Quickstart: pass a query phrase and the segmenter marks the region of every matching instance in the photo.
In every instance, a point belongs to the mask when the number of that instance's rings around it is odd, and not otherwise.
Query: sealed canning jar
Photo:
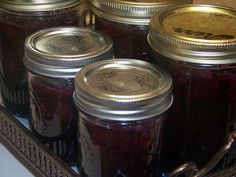
[[[83,26],[84,20],[84,16],[83,12],[84,8],[84,0],[42,0],[38,1],[32,0],[0,0],[0,48],[0,55],[1,73],[0,71],[1,92],[4,102],[8,108],[13,114],[24,117],[27,117],[29,113],[28,93],[25,72],[25,68],[23,63],[24,47],[24,43],[27,36],[32,33],[44,28],[58,26]]]
[[[148,60],[149,54],[148,44],[146,39],[147,37],[149,24],[151,15],[156,11],[172,6],[183,4],[191,3],[193,0],[148,0],[150,1],[142,0],[91,0],[91,9],[95,16],[95,29],[101,30],[107,34],[113,39],[114,45],[114,54],[116,58],[124,57],[127,58],[135,58],[143,60]]]
[[[82,157],[81,161],[82,175],[89,177],[103,177],[124,176],[135,177],[139,176],[146,177],[150,177],[155,176],[158,171],[158,164],[161,141],[162,123],[166,116],[166,113],[172,103],[172,96],[171,92],[172,84],[172,78],[163,70],[143,61],[131,59],[120,59],[118,60],[109,60],[97,62],[86,66],[77,73],[75,79],[75,85],[74,100],[78,113],[79,138]]]
[[[164,146],[164,159],[167,167],[172,165],[176,166],[183,160],[192,160],[197,162],[199,166],[203,166],[223,144],[231,131],[235,131],[236,116],[236,11],[232,9],[228,8],[206,5],[187,5],[179,7],[170,8],[159,14],[154,14],[151,19],[148,40],[153,52],[153,61],[164,68],[169,71],[173,78],[173,91],[174,99],[172,115],[167,123],[167,129]]]
[[[92,62],[113,57],[112,48],[112,42],[110,38],[100,32],[74,27],[56,27],[54,28],[50,28],[34,33],[27,38],[25,44],[25,52],[24,63],[28,70],[28,79],[31,115],[30,120],[32,130],[37,137],[38,137],[65,161],[73,161],[76,156],[75,154],[78,148],[76,146],[77,139],[76,132],[76,117],[72,95],[74,90],[74,78],[76,73],[85,65]]]

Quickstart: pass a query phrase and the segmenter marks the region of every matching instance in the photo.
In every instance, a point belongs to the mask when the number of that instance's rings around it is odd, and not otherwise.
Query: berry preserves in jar
[[[149,56],[149,49],[147,41],[148,28],[151,16],[155,11],[159,11],[165,8],[178,5],[191,3],[193,0],[178,0],[180,1],[172,0],[155,0],[147,1],[143,0],[139,1],[123,0],[122,1],[118,0],[110,1],[112,0],[91,0],[91,9],[95,16],[95,29],[102,31],[109,35],[113,39],[114,45],[114,54],[116,58],[135,58],[143,60],[148,60]]]
[[[73,102],[74,80],[75,75],[83,66],[92,62],[113,57],[112,48],[112,42],[110,38],[99,32],[87,29],[72,27],[57,27],[55,28],[50,28],[34,33],[27,38],[25,44],[25,52],[24,63],[28,71],[28,75],[29,93],[31,114],[30,119],[31,128],[35,135],[41,139],[46,145],[63,159],[64,161],[69,162],[77,161],[78,156],[77,137],[77,128],[76,113]]]
[[[29,106],[27,82],[26,81],[25,68],[23,63],[24,49],[24,43],[27,36],[39,30],[50,27],[59,26],[83,26],[84,20],[84,1],[80,0],[65,0],[38,1],[34,1],[2,0],[0,2],[0,38],[1,54],[0,58],[1,66],[1,73],[0,77],[1,85],[1,92],[3,100],[7,108],[15,115],[23,117],[28,117],[29,113]]]
[[[155,14],[151,20],[148,40],[153,52],[153,61],[167,70],[173,76],[173,89],[174,101],[170,117],[166,124],[166,132],[163,139],[165,139],[163,157],[163,165],[162,169],[166,169],[170,170],[186,161],[195,161],[200,168],[209,161],[216,152],[223,146],[231,132],[235,131],[236,113],[236,29],[236,13],[233,9],[207,5],[186,6],[171,8],[159,14]]]
[[[79,141],[81,152],[81,162],[82,176],[95,177],[127,176],[132,177],[142,176],[143,177],[150,177],[158,174],[159,154],[161,146],[162,123],[166,118],[168,110],[172,103],[172,93],[171,95],[172,82],[171,77],[163,70],[143,61],[131,59],[120,59],[118,60],[109,60],[97,62],[86,66],[79,71],[75,78],[75,87],[74,100],[78,113]]]

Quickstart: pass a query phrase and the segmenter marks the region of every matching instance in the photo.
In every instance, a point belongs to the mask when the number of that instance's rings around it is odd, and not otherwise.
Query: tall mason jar
[[[72,94],[74,90],[74,78],[76,73],[84,66],[93,62],[113,57],[112,48],[112,42],[110,38],[102,33],[92,30],[73,27],[56,27],[54,28],[48,28],[32,34],[26,39],[25,46],[25,52],[24,63],[28,71],[28,75],[27,79],[29,88],[30,112],[31,112],[30,123],[32,131],[37,137],[66,162],[77,162],[78,156],[76,113],[74,106]]]
[[[163,70],[143,61],[131,59],[121,59],[117,60],[109,60],[96,62],[88,65],[83,68],[76,74],[75,83],[74,101],[78,112],[78,125],[79,129],[78,133],[79,137],[81,153],[81,175],[88,177],[109,177],[113,176],[146,177],[152,177],[158,175],[159,155],[161,146],[162,130],[162,123],[166,118],[168,110],[171,105],[173,100],[171,91],[172,87],[172,80],[169,74]]]
[[[151,19],[148,40],[152,50],[153,56],[152,61],[164,68],[173,76],[173,89],[174,101],[170,118],[167,122],[164,137],[163,160],[165,165],[161,168],[170,170],[185,161],[196,161],[201,168],[216,152],[225,142],[230,132],[235,131],[236,117],[236,10],[230,8],[207,5],[185,5],[165,10],[159,14],[154,14]]]
[[[23,117],[28,117],[29,113],[29,109],[28,92],[26,80],[25,69],[23,62],[24,48],[24,43],[27,36],[41,29],[57,26],[83,26],[84,20],[84,0],[42,0],[38,1],[32,0],[0,0],[0,72],[1,94],[6,107],[15,115]]]
[[[159,11],[165,8],[183,4],[187,4],[192,2],[192,0],[148,0],[150,1],[142,0],[91,0],[91,10],[95,15],[95,29],[102,31],[109,35],[113,39],[114,45],[114,54],[116,58],[135,58],[143,60],[148,60],[149,56],[149,49],[147,41],[148,28],[151,16],[154,12]]]

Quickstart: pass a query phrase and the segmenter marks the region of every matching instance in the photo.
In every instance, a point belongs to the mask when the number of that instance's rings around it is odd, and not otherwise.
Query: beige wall
[[[222,5],[234,8],[236,9],[236,0],[193,0],[194,3],[200,3],[207,4],[205,3],[211,4]]]

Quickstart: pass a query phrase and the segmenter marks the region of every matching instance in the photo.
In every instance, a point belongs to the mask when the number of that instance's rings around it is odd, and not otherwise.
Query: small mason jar
[[[91,10],[95,15],[95,29],[102,31],[109,35],[113,39],[114,45],[114,54],[116,58],[135,58],[143,60],[148,60],[149,56],[149,49],[147,41],[148,28],[150,20],[151,15],[155,12],[168,7],[173,6],[190,3],[193,1],[191,0],[148,0],[150,1],[142,0],[136,1],[130,0],[91,0]]]
[[[208,5],[185,5],[165,10],[159,14],[154,14],[151,19],[148,40],[152,49],[153,57],[152,61],[164,68],[173,76],[173,91],[174,99],[173,108],[170,114],[170,118],[167,122],[166,132],[163,139],[165,139],[163,157],[164,165],[162,169],[166,168],[170,170],[181,162],[188,161],[196,161],[199,166],[204,166],[220,147],[224,145],[226,139],[231,131],[235,131],[236,116],[236,11],[233,9]]]
[[[166,111],[170,108],[173,99],[171,94],[172,82],[170,75],[163,70],[152,65],[144,61],[132,59],[120,59],[118,60],[109,60],[97,62],[86,66],[77,73],[75,79],[75,85],[74,100],[78,113],[79,138],[81,153],[81,172],[82,176],[93,177],[100,177],[123,176],[135,177],[139,176],[146,177],[151,177],[158,174],[159,154],[161,145],[162,123],[166,116]]]
[[[31,114],[30,118],[30,122],[33,133],[52,150],[61,157],[64,161],[69,162],[76,160],[77,143],[77,138],[76,113],[73,102],[74,80],[75,74],[84,66],[95,61],[111,58],[113,56],[112,49],[112,42],[110,38],[103,34],[94,30],[71,27],[56,27],[54,28],[50,28],[34,33],[27,38],[25,44],[25,52],[24,63],[28,71],[28,78],[30,105]]]
[[[84,20],[84,0],[43,0],[38,1],[32,0],[0,0],[0,52],[1,50],[0,61],[1,66],[0,71],[1,94],[6,107],[15,115],[23,117],[28,117],[29,113],[29,106],[27,85],[26,81],[25,68],[23,63],[24,45],[25,40],[28,35],[37,31],[45,28],[59,26],[83,26]]]

